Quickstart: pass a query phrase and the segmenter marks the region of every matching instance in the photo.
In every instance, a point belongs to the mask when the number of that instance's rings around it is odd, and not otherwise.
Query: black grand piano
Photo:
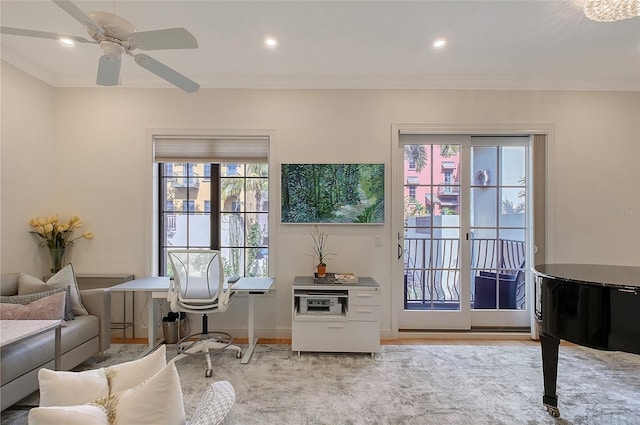
[[[619,351],[640,354],[640,267],[576,264],[544,264],[533,267],[536,285],[536,301],[535,312],[541,344],[544,381],[543,403],[553,417],[560,417],[556,392],[558,353],[560,340],[565,340],[579,345],[602,350]]]

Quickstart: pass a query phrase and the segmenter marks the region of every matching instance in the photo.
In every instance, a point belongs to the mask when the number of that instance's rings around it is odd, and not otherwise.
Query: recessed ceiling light
[[[275,38],[269,37],[265,39],[264,43],[266,47],[271,48],[275,48],[277,45],[277,41]]]
[[[446,44],[446,40],[444,39],[438,39],[433,43],[433,47],[439,49],[443,48]]]
[[[72,46],[74,45],[74,41],[72,39],[64,37],[63,37],[59,39],[60,44],[64,45],[65,46]]]

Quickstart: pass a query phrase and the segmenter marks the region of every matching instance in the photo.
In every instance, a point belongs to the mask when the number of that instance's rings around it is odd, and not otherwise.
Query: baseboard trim
[[[532,340],[530,331],[491,331],[487,330],[455,331],[427,331],[405,330],[398,330],[398,340],[411,339],[437,339],[460,340]]]

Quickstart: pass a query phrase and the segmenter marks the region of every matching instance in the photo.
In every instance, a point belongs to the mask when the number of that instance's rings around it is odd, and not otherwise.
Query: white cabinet
[[[304,277],[296,276],[292,285],[292,350],[299,353],[303,351],[326,352],[367,352],[373,354],[380,351],[380,296],[379,285],[372,278],[360,277],[357,284],[315,284],[312,277]]]

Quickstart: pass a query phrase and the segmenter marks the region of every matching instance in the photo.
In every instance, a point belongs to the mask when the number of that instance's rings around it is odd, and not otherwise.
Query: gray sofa
[[[66,320],[67,326],[61,329],[61,369],[70,370],[97,353],[101,353],[110,347],[111,303],[110,293],[104,289],[80,290],[82,303],[89,313],[89,316],[76,316],[74,320]],[[44,334],[7,347],[0,352],[1,376],[1,388],[0,392],[1,410],[5,409],[32,393],[38,389],[38,370],[43,367],[54,369],[54,332],[48,332]],[[18,273],[0,275],[0,295],[16,295],[18,291]]]

